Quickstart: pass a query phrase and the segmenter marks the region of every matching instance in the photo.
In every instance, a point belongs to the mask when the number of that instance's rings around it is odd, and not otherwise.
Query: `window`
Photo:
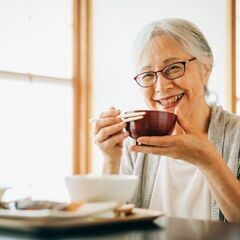
[[[72,0],[0,0],[0,109],[1,113],[0,124],[0,185],[12,186],[16,189],[24,189],[34,197],[52,199],[67,198],[64,186],[64,176],[72,173],[72,155],[73,123],[72,100],[73,96],[72,87]],[[6,197],[11,197],[10,191]]]

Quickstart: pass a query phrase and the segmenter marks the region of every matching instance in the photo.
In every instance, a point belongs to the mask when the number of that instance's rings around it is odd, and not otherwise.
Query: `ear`
[[[212,68],[210,64],[203,64],[202,67],[202,75],[203,79],[202,77],[203,83],[205,85],[207,85],[210,75],[212,71]]]

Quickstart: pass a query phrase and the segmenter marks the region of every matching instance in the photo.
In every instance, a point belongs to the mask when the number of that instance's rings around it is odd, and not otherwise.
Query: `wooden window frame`
[[[227,85],[226,83],[227,89],[227,109],[231,112],[236,113],[237,98],[236,93],[236,0],[226,0],[227,8],[227,12],[226,19],[227,17],[226,41],[227,45],[226,62],[226,71],[227,77],[226,76]]]
[[[73,0],[73,96],[74,120],[73,131],[74,129],[73,138],[73,174],[85,174],[91,171],[91,149],[90,128],[89,119],[91,114],[92,104],[92,33],[92,0]]]

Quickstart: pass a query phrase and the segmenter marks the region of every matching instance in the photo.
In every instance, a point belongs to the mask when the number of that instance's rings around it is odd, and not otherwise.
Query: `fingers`
[[[118,110],[113,107],[112,106],[109,110],[100,114],[100,118],[96,120],[93,124],[92,129],[92,133],[93,135],[98,133],[100,129],[114,124],[122,122],[121,121],[121,119],[116,117],[120,114],[120,110]]]
[[[138,138],[137,141],[139,145],[159,146],[160,147],[169,147],[179,145],[183,140],[182,141],[182,136],[176,135],[172,135],[170,136],[161,136],[143,137]]]
[[[123,132],[123,130],[126,126],[126,123],[121,121],[121,122],[116,124],[105,127],[100,129],[98,133],[96,134],[95,138],[95,142],[102,142],[104,141],[113,135],[114,135],[118,132],[120,131]]]
[[[119,118],[113,117],[105,117],[107,118],[102,118],[102,119],[98,121],[93,124],[93,128],[92,133],[95,134],[96,134],[103,128],[114,125],[115,124],[121,123],[123,121]]]
[[[104,145],[114,145],[118,144],[121,148],[122,144],[122,140],[128,136],[128,133],[123,133],[125,126],[126,128],[126,123],[121,120],[121,119],[117,117],[120,113],[120,110],[116,109],[112,106],[109,110],[100,114],[100,118],[94,123],[92,132],[94,137],[94,142],[99,145],[100,143],[104,143]]]
[[[97,144],[101,145],[101,147],[103,150],[107,150],[112,148],[117,145],[120,147],[123,145],[121,144],[123,140],[129,136],[129,133],[127,132],[123,132],[125,133],[120,133],[111,137],[104,141]]]
[[[175,153],[175,151],[173,147],[165,147],[161,148],[159,147],[143,146],[134,145],[130,147],[130,151],[135,152],[140,152],[145,153],[158,155],[165,156],[170,156],[174,158],[178,158],[179,157],[177,153]]]
[[[125,126],[126,128],[126,123],[122,121],[120,117],[117,116],[120,114],[120,110],[116,109],[112,106],[108,111],[101,113],[99,118],[94,120],[92,127],[92,136],[95,143],[102,152],[106,159],[110,159],[114,161],[119,161],[121,157],[122,153],[123,140],[129,136],[128,132],[124,131]]]
[[[119,115],[121,111],[117,109],[116,109],[113,107],[112,106],[109,110],[100,114],[100,118],[113,117],[115,117]]]

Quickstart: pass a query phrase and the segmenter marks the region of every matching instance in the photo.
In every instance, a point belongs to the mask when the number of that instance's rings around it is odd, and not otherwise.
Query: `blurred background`
[[[205,35],[212,49],[215,63],[209,85],[210,89],[218,95],[218,103],[231,112],[240,113],[240,97],[239,74],[236,69],[240,69],[240,52],[238,44],[240,33],[240,5],[239,0],[96,0],[0,0],[0,182],[0,186],[11,186],[14,190],[4,197],[11,199],[15,195],[30,195],[36,198],[67,199],[66,192],[64,186],[64,176],[72,174],[84,174],[90,172],[101,173],[102,157],[97,148],[91,143],[89,117],[96,117],[112,105],[124,111],[136,108],[146,108],[139,91],[133,79],[134,74],[133,57],[132,52],[136,36],[143,26],[158,19],[169,17],[185,18],[195,23]]]

